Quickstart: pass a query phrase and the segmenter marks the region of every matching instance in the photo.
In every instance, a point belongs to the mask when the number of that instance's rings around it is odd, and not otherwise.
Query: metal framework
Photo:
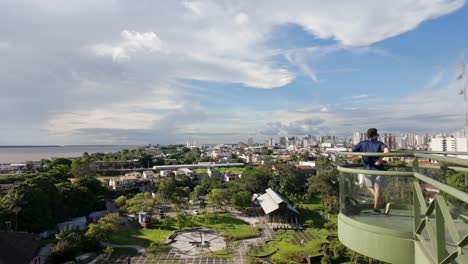
[[[454,157],[449,157],[446,155],[467,155],[468,153],[464,152],[408,152],[377,153],[340,152],[339,155],[346,156],[350,155],[355,156],[372,156],[395,157],[414,157],[412,171],[403,172],[401,171],[371,171],[357,168],[353,165],[339,166],[338,169],[342,175],[358,174],[377,175],[381,175],[386,177],[399,176],[414,177],[413,188],[413,214],[414,226],[413,239],[415,243],[419,243],[427,258],[432,260],[433,263],[438,263],[442,264],[455,262],[468,264],[468,257],[464,255],[462,250],[468,243],[468,234],[461,236],[457,229],[446,202],[444,196],[438,195],[427,205],[422,192],[420,182],[428,183],[443,192],[467,204],[468,202],[468,194],[425,175],[421,173],[422,169],[445,169],[464,172],[468,172],[468,160],[458,159]],[[419,166],[418,162],[420,158],[433,160],[438,162],[438,166]],[[450,252],[447,248],[446,231],[454,243]],[[422,236],[423,232],[427,233],[429,239]]]

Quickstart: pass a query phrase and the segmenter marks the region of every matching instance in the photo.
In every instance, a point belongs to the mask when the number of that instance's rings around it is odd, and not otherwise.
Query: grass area
[[[224,236],[233,240],[259,236],[259,230],[255,228],[253,230],[250,225],[238,219],[227,213],[210,213],[206,215],[198,215],[193,217],[192,222],[189,226],[210,228],[219,232]],[[157,242],[162,243],[173,231],[179,229],[174,218],[167,218],[155,228],[147,229],[142,229],[135,225],[128,226],[114,233],[110,237],[110,243],[117,244],[134,244],[146,247],[152,242]]]
[[[224,235],[225,237],[235,239],[242,239],[251,237],[255,237],[259,236],[259,230],[251,227],[248,223],[234,217],[228,213],[212,213],[205,215],[198,215],[194,217],[194,225],[206,227],[217,231]]]
[[[220,167],[216,169],[218,170],[222,173],[229,172],[227,171],[234,173],[240,174],[246,169],[242,167]]]
[[[146,247],[152,242],[158,242],[163,243],[173,230],[167,229],[142,229],[136,226],[134,226],[125,228],[114,233],[110,236],[110,243],[123,245],[126,244],[134,244]]]
[[[246,168],[236,167],[219,167],[215,169],[222,173],[229,172],[227,171],[234,173],[241,174],[245,169]],[[197,168],[193,170],[194,172],[200,174],[207,173],[207,169],[205,168]]]
[[[196,168],[192,170],[194,171],[192,172],[199,174],[207,173],[207,169],[205,168]]]
[[[291,230],[283,231],[285,230],[275,231],[276,239],[264,245],[263,249],[257,252],[254,252],[254,256],[266,256],[278,249],[278,252],[272,255],[271,259],[276,262],[282,263],[286,260],[293,261],[301,261],[305,256],[317,254],[321,249],[321,245],[327,242],[326,237],[331,233],[325,229],[308,228],[303,232],[299,232]],[[304,243],[302,246],[300,242],[304,238]]]

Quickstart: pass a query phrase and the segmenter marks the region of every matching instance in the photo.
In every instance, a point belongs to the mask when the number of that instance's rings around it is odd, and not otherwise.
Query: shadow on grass
[[[300,207],[302,208],[298,208],[298,209],[300,213],[299,218],[300,223],[304,223],[308,220],[312,220],[313,222],[313,227],[319,228],[323,228],[325,223],[326,223],[326,219],[321,215],[319,210],[313,210],[308,208]]]

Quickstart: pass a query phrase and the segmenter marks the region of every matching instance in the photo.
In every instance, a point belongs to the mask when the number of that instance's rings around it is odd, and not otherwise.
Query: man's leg
[[[381,193],[382,193],[384,188],[386,185],[386,178],[382,176],[376,176],[375,180],[375,184],[376,196],[378,196],[375,201],[375,203],[379,204],[380,200]],[[385,213],[386,215],[389,213],[391,204],[389,201],[386,201],[385,205],[384,206]],[[378,195],[377,194],[378,191]]]
[[[375,185],[374,190],[374,209],[378,209],[380,197],[381,192],[381,188],[377,185]]]
[[[364,182],[367,188],[372,195],[373,196],[375,195],[374,190],[374,180],[372,175],[364,175]]]

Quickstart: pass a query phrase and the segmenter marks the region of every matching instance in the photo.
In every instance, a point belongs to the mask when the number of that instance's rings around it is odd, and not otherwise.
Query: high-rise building
[[[407,144],[408,148],[413,148],[417,146],[416,138],[416,134],[413,132],[411,132],[407,134]]]
[[[280,137],[280,142],[279,142],[281,146],[286,146],[287,142],[285,137]]]
[[[250,146],[254,145],[254,140],[251,136],[249,139],[248,137],[248,145]]]
[[[396,137],[394,135],[390,134],[384,133],[380,138],[382,142],[383,142],[391,149],[395,149],[396,147]]]
[[[438,137],[432,138],[429,147],[431,151],[457,152],[467,152],[468,150],[468,142],[467,138],[461,137],[449,137],[441,136],[443,137]],[[459,155],[458,158],[468,158],[468,156]]]
[[[397,138],[397,147],[401,149],[406,149],[408,148],[407,144],[407,140],[406,136],[401,137]]]
[[[354,145],[359,143],[361,141],[366,140],[367,136],[366,133],[358,132],[353,132],[353,143]]]
[[[275,142],[273,138],[270,138],[269,142],[269,146],[271,147],[275,146]]]

